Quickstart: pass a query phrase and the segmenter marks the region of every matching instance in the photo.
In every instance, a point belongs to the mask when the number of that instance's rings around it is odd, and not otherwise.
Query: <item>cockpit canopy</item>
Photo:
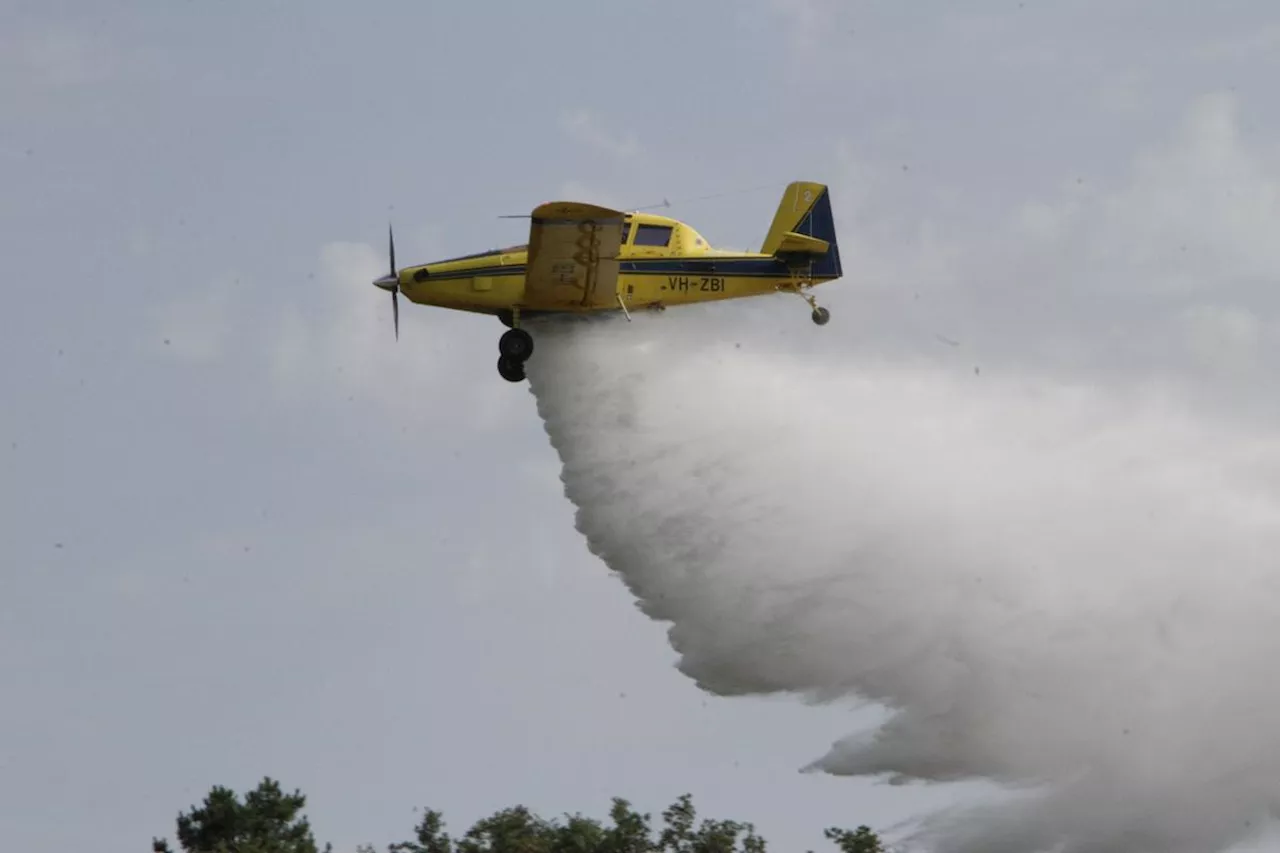
[[[623,254],[644,254],[657,250],[670,250],[684,254],[693,254],[711,249],[706,240],[693,228],[677,220],[652,214],[633,213],[628,216],[623,226],[622,249]]]

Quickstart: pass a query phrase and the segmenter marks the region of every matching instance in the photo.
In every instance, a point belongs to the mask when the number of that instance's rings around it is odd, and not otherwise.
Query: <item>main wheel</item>
[[[814,323],[820,326],[827,324],[830,318],[830,312],[824,307],[819,307],[814,309],[812,315],[812,319]]]
[[[523,329],[513,328],[504,333],[499,340],[499,352],[505,358],[521,362],[527,360],[533,352],[533,340],[530,334]]]
[[[523,361],[513,359],[503,356],[499,358],[497,363],[498,371],[502,378],[509,382],[515,383],[523,381],[526,377]]]

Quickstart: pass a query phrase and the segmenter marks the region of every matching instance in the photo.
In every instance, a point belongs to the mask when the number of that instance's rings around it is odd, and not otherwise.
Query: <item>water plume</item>
[[[583,536],[653,619],[668,622],[680,669],[707,691],[722,695],[792,694],[814,700],[856,697],[885,705],[893,714],[882,726],[837,743],[807,770],[931,782],[984,779],[1021,787],[1022,795],[999,805],[937,815],[919,825],[914,841],[944,853],[1204,851],[1224,849],[1261,827],[1280,792],[1280,682],[1271,674],[1280,654],[1280,442],[1255,426],[1211,417],[1166,389],[1134,383],[1113,387],[979,372],[920,360],[889,361],[832,352],[790,355],[712,307],[623,320],[539,323],[528,375]],[[840,335],[839,316],[813,335]],[[788,315],[765,303],[773,321]]]

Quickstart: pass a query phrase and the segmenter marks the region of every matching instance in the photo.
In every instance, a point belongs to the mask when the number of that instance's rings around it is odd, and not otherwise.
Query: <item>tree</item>
[[[232,789],[215,785],[201,807],[192,807],[190,813],[180,813],[177,819],[177,838],[186,853],[320,853],[306,817],[298,816],[306,801],[305,795],[296,790],[291,794],[283,793],[278,782],[266,776],[255,789],[247,793],[242,804]],[[153,839],[153,853],[172,853],[166,839]],[[331,851],[331,846],[326,844],[325,853]]]
[[[655,833],[651,814],[637,812],[627,800],[613,797],[607,823],[578,813],[547,820],[523,805],[509,806],[475,822],[465,833],[455,838],[446,833],[443,813],[428,808],[414,829],[414,839],[388,844],[386,853],[767,853],[767,842],[756,834],[753,824],[729,820],[698,819],[690,794],[682,795],[662,813],[662,828]],[[319,853],[306,817],[298,817],[306,798],[298,791],[285,796],[276,782],[267,777],[240,802],[229,788],[214,787],[202,806],[177,817],[177,837],[186,853]],[[868,826],[855,829],[827,828],[824,835],[844,853],[887,853],[885,846]],[[172,853],[165,840],[154,840],[154,853]],[[378,853],[373,845],[361,845],[355,853]]]
[[[415,828],[416,842],[399,842],[388,847],[389,853],[450,853],[453,849],[452,839],[443,830],[444,824],[442,812],[427,809],[423,818]],[[373,853],[372,848],[367,853]]]
[[[833,827],[825,830],[824,834],[827,839],[834,841],[843,853],[887,853],[882,841],[869,827],[863,825],[853,831]]]

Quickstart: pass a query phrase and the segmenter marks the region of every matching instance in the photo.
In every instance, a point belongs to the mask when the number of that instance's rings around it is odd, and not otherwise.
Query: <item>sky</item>
[[[407,838],[421,806],[444,809],[451,829],[518,801],[545,813],[604,813],[616,794],[655,814],[687,790],[706,815],[750,820],[781,849],[818,849],[829,824],[888,826],[953,798],[953,792],[798,771],[876,713],[847,701],[817,708],[792,698],[711,697],[678,669],[664,626],[640,613],[630,592],[585,546],[533,396],[496,376],[497,321],[401,304],[400,341],[393,339],[389,299],[369,282],[385,271],[389,219],[401,265],[525,241],[527,222],[500,218],[561,197],[634,208],[662,203],[720,247],[757,248],[788,180],[830,184],[846,276],[820,293],[833,321],[817,331],[799,300],[776,300],[734,321],[808,359],[836,350],[1089,382],[1119,375],[1177,383],[1206,406],[1261,425],[1274,420],[1280,161],[1268,90],[1280,64],[1280,29],[1265,2],[988,2],[971,4],[756,0],[642,3],[105,3],[0,1],[0,230],[9,307],[0,318],[0,671],[9,701],[0,704],[0,837],[13,849],[145,846],[217,783],[245,790],[266,774],[305,792],[316,833],[340,851]]]

